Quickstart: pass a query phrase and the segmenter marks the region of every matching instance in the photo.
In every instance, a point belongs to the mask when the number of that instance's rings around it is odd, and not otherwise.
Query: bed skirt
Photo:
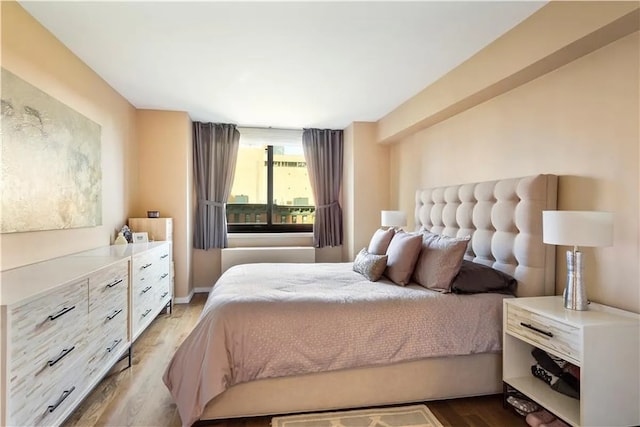
[[[471,355],[431,358],[376,367],[361,368],[261,380],[235,385],[213,399],[207,404],[201,419],[208,420],[320,411],[426,401],[502,393],[502,353],[483,353]]]

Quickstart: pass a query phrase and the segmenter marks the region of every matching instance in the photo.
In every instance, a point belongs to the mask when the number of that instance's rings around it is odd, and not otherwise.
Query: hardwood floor
[[[206,294],[196,294],[190,304],[175,305],[171,315],[161,314],[141,336],[134,345],[132,367],[128,369],[126,360],[117,364],[107,377],[102,381],[67,420],[65,426],[180,426],[180,419],[175,405],[161,378],[170,359],[177,348],[194,326],[206,300]],[[502,399],[500,395],[472,398],[427,402],[427,405],[445,426],[465,427],[506,426],[528,426],[523,418],[502,407]],[[251,418],[216,422],[209,424],[218,427],[270,427],[270,417]]]

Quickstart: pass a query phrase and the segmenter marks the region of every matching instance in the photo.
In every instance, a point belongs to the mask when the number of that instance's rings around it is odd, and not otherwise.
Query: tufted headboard
[[[425,228],[433,233],[456,237],[473,235],[464,258],[475,262],[487,265],[511,275],[518,280],[518,296],[554,295],[555,291],[555,246],[544,244],[542,240],[542,211],[556,209],[557,191],[557,175],[537,175],[526,177],[449,186],[417,191],[415,212],[416,228]]]

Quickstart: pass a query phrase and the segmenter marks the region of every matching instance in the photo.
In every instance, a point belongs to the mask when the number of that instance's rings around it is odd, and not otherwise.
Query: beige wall
[[[138,162],[135,166],[139,184],[139,190],[131,211],[132,217],[146,217],[147,210],[159,210],[161,217],[173,217],[173,254],[175,270],[174,291],[177,298],[188,297],[192,288],[192,204],[192,131],[191,120],[186,112],[146,110],[137,110]]]
[[[352,261],[362,248],[367,246],[374,231],[380,227],[380,211],[392,208],[389,202],[389,147],[381,144],[376,144],[377,132],[376,123],[364,122],[354,122],[345,130],[344,167],[342,196],[343,200],[344,244],[342,250],[343,261]]]
[[[101,149],[102,175],[102,226],[76,229],[4,234],[0,235],[1,255],[1,269],[3,270],[83,250],[110,244],[126,220],[135,192],[137,175],[135,169],[136,158],[135,109],[36,21],[18,4],[18,3],[3,0],[0,4],[2,11],[2,39],[1,66],[101,125],[102,131]]]
[[[584,248],[589,299],[640,313],[639,251],[639,157],[640,125],[639,91],[640,37],[637,31],[556,70],[403,139],[392,147],[391,178],[392,203],[407,211],[413,207],[414,190],[418,188],[544,173],[559,174],[558,210],[609,210],[615,212],[614,246],[609,248]],[[556,293],[561,293],[565,285],[566,269],[563,246],[558,250]],[[553,27],[548,27],[547,32],[553,32]]]

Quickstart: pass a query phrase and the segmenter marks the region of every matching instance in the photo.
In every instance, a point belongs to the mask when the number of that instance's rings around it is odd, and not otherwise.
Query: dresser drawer
[[[133,326],[134,334],[139,332],[139,330],[148,324],[155,316],[157,310],[158,304],[155,299],[152,293],[149,298],[147,298],[139,303],[136,307],[133,314]]]
[[[89,287],[89,312],[93,311],[99,307],[104,307],[113,297],[117,298],[121,293],[126,299],[127,290],[129,285],[128,280],[128,262],[124,261],[117,264],[100,270],[91,276]]]
[[[91,338],[90,350],[91,354],[89,358],[89,375],[93,376],[98,372],[105,371],[105,368],[110,368],[122,351],[127,348],[129,344],[128,337],[128,325],[126,321],[126,317],[124,317],[125,322],[110,323],[107,327],[98,330]]]
[[[58,425],[63,421],[63,417],[68,415],[69,411],[77,405],[87,385],[87,374],[86,363],[82,362],[72,366],[60,375],[55,382],[42,389],[40,394],[36,396],[30,395],[28,399],[24,401],[24,405],[15,414],[15,418],[10,417],[10,420],[14,418],[16,424],[33,426],[38,425]]]
[[[111,298],[105,301],[99,306],[94,309],[89,315],[89,336],[94,337],[99,336],[104,328],[109,328],[115,324],[121,324],[126,326],[128,322],[128,302],[127,295],[123,293],[120,293],[115,295]]]
[[[59,416],[69,408],[75,405],[86,386],[87,361],[86,354],[82,351],[86,350],[86,340],[83,339],[76,343],[75,348],[49,369],[43,370],[28,378],[23,378],[18,382],[13,383],[9,393],[8,412],[9,425],[54,425],[60,422]]]
[[[531,344],[544,350],[549,350],[566,360],[580,366],[582,357],[581,352],[580,329],[567,324],[513,305],[514,304],[507,304],[507,332],[519,338],[526,340]]]
[[[13,355],[24,352],[26,346],[31,348],[39,343],[53,339],[60,334],[71,332],[81,332],[86,325],[88,289],[88,280],[85,279],[71,284],[29,302],[14,307],[10,309],[11,323],[11,340],[13,344]]]

